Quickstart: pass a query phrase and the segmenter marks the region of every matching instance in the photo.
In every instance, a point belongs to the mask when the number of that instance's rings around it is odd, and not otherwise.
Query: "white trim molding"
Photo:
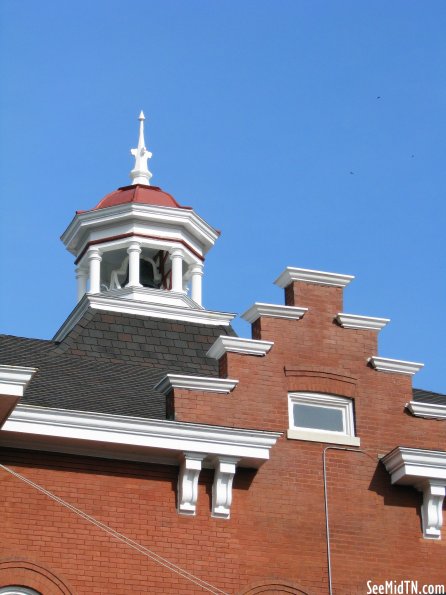
[[[158,420],[19,405],[6,422],[0,432],[0,446],[23,448],[40,451],[61,452],[86,456],[156,463],[179,466],[177,503],[178,513],[191,516],[195,515],[198,495],[198,478],[202,467],[215,468],[212,515],[221,518],[228,518],[232,497],[232,482],[237,464],[243,467],[258,468],[269,458],[269,452],[282,434],[274,432]]]
[[[0,365],[0,428],[21,398],[32,377],[38,369],[34,368],[18,366]]]
[[[181,293],[164,290],[152,289],[144,287],[140,288],[124,288],[120,290],[111,290],[106,293],[98,294],[85,294],[52,339],[56,341],[62,341],[81,319],[88,309],[111,312],[182,321],[215,326],[228,326],[236,315],[231,313],[218,312],[206,310]]]
[[[184,452],[182,458],[178,479],[177,493],[178,505],[178,513],[186,515],[195,515],[198,496],[198,481],[200,472],[202,468],[202,463],[207,454],[203,453],[196,453]]]
[[[411,485],[423,493],[423,502],[421,510],[422,518],[423,534],[426,539],[441,539],[441,528],[443,523],[442,506],[446,491],[446,452],[403,447],[397,447],[385,456],[382,461],[391,476],[391,483],[398,485]]]
[[[446,492],[446,482],[441,482],[433,480],[427,480],[415,487],[423,493],[423,504],[421,508],[421,512],[423,529],[423,534],[426,539],[441,539],[441,530],[443,523],[443,502]]]
[[[349,446],[360,447],[360,438],[358,437],[345,435],[332,432],[326,432],[291,428],[287,430],[287,438],[293,440],[299,440],[332,444],[336,444]]]
[[[167,394],[173,389],[182,389],[221,393],[229,393],[235,388],[239,381],[232,379],[226,379],[210,377],[191,376],[168,373],[153,389]]]
[[[256,302],[254,305],[240,316],[249,323],[252,323],[262,316],[298,320],[304,316],[304,315],[309,309],[304,307],[290,306],[272,304]]]
[[[62,242],[71,253],[76,256],[80,253],[92,236],[96,239],[110,236],[122,229],[136,228],[136,224],[143,225],[145,229],[162,230],[171,237],[175,237],[173,230],[180,231],[185,238],[189,237],[202,246],[202,250],[205,254],[211,248],[219,237],[219,233],[191,209],[151,205],[138,203],[125,203],[110,207],[77,213],[61,237]]]
[[[302,281],[308,283],[319,284],[340,287],[346,287],[355,277],[351,275],[340,274],[336,273],[312,270],[293,267],[286,267],[284,271],[279,276],[274,283],[280,287],[285,288],[293,282],[298,281]]]
[[[36,368],[28,367],[4,365],[0,365],[0,395],[4,395],[22,397],[26,388],[32,377],[37,370]]]
[[[371,330],[375,330],[379,331],[387,325],[390,321],[390,319],[384,318],[380,318],[356,315],[348,314],[344,313],[340,313],[335,317],[338,324],[344,328],[352,329]]]
[[[217,360],[221,358],[224,354],[228,352],[258,356],[265,356],[270,350],[274,343],[270,341],[258,340],[222,335],[217,338],[206,354],[206,356]]]
[[[212,491],[212,511],[211,516],[217,518],[230,519],[230,510],[232,502],[232,487],[238,461],[238,459],[233,457],[216,457],[215,464],[214,479]]]
[[[413,375],[419,371],[424,367],[423,363],[412,362],[374,356],[367,360],[372,366],[375,369],[380,372],[391,372],[409,375]]]
[[[0,446],[14,446],[40,450],[54,451],[127,460],[164,462],[170,464],[178,464],[179,457],[184,452],[206,453],[207,457],[222,456],[233,456],[240,459],[240,465],[257,468],[269,458],[269,451],[275,444],[281,433],[257,430],[249,430],[209,425],[77,411],[22,405],[18,405],[0,431]]]
[[[444,405],[433,403],[428,403],[417,401],[411,401],[406,404],[406,408],[415,416],[429,419],[446,420],[446,405]]]

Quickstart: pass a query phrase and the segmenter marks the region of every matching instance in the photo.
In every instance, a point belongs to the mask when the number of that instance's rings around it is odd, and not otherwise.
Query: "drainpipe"
[[[326,530],[327,559],[328,577],[329,595],[332,595],[332,577],[331,562],[330,539],[329,519],[328,504],[327,482],[326,471],[326,451],[330,450],[349,451],[363,454],[367,454],[363,451],[358,449],[342,447],[329,446],[324,448],[323,453],[323,471],[324,493],[325,518]]]

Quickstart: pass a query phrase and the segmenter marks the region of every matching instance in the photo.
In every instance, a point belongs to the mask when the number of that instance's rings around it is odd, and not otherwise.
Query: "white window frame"
[[[289,428],[287,434],[288,439],[338,444],[352,446],[360,446],[360,439],[355,436],[353,405],[353,401],[347,398],[333,395],[319,393],[305,392],[294,392],[288,394]],[[333,431],[321,429],[306,428],[295,426],[294,421],[294,413],[293,409],[295,404],[308,405],[324,408],[335,409],[341,411],[344,427],[343,431]]]

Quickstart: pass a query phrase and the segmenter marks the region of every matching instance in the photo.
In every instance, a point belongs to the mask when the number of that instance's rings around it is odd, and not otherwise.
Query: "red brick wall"
[[[446,533],[441,542],[422,539],[420,511],[421,494],[411,487],[390,486],[390,477],[377,457],[399,445],[432,449],[445,449],[445,424],[413,417],[405,412],[404,404],[411,399],[411,377],[379,372],[370,368],[366,358],[377,354],[377,332],[340,328],[333,319],[342,309],[342,293],[340,289],[301,283],[286,290],[287,303],[310,307],[301,321],[263,318],[254,325],[253,335],[275,342],[271,352],[264,357],[229,354],[220,362],[221,375],[241,380],[230,395],[190,391],[175,391],[171,400],[177,420],[279,431],[284,433],[260,471],[237,469],[230,520],[213,519],[210,515],[212,470],[201,472],[197,517],[177,516],[175,497],[178,470],[173,467],[4,450],[1,460],[100,520],[228,593],[327,593],[327,564],[322,461],[325,444],[286,439],[288,422],[287,391],[310,390],[354,398],[356,429],[364,453],[327,450],[328,499],[334,593],[342,595],[367,593],[367,581],[418,579],[422,583],[446,583]],[[0,491],[3,503],[0,530],[0,585],[2,580],[1,563],[8,560],[24,560],[56,576],[67,592],[80,594],[167,593],[203,593],[200,589],[108,536],[0,469]]]

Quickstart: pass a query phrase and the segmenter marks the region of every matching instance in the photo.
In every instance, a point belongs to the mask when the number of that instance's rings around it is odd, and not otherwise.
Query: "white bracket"
[[[446,492],[446,483],[441,481],[437,481],[429,479],[416,487],[423,493],[423,502],[421,510],[423,533],[424,537],[428,539],[441,539],[441,529],[443,522],[443,517],[442,508],[443,502]]]
[[[184,452],[178,479],[178,512],[185,515],[194,516],[196,513],[196,507],[198,496],[198,480],[200,472],[202,468],[202,462],[207,454]]]
[[[212,517],[230,519],[230,509],[232,501],[232,488],[233,480],[236,470],[236,465],[239,459],[232,457],[217,457],[215,460],[215,466],[214,479],[212,491]]]

